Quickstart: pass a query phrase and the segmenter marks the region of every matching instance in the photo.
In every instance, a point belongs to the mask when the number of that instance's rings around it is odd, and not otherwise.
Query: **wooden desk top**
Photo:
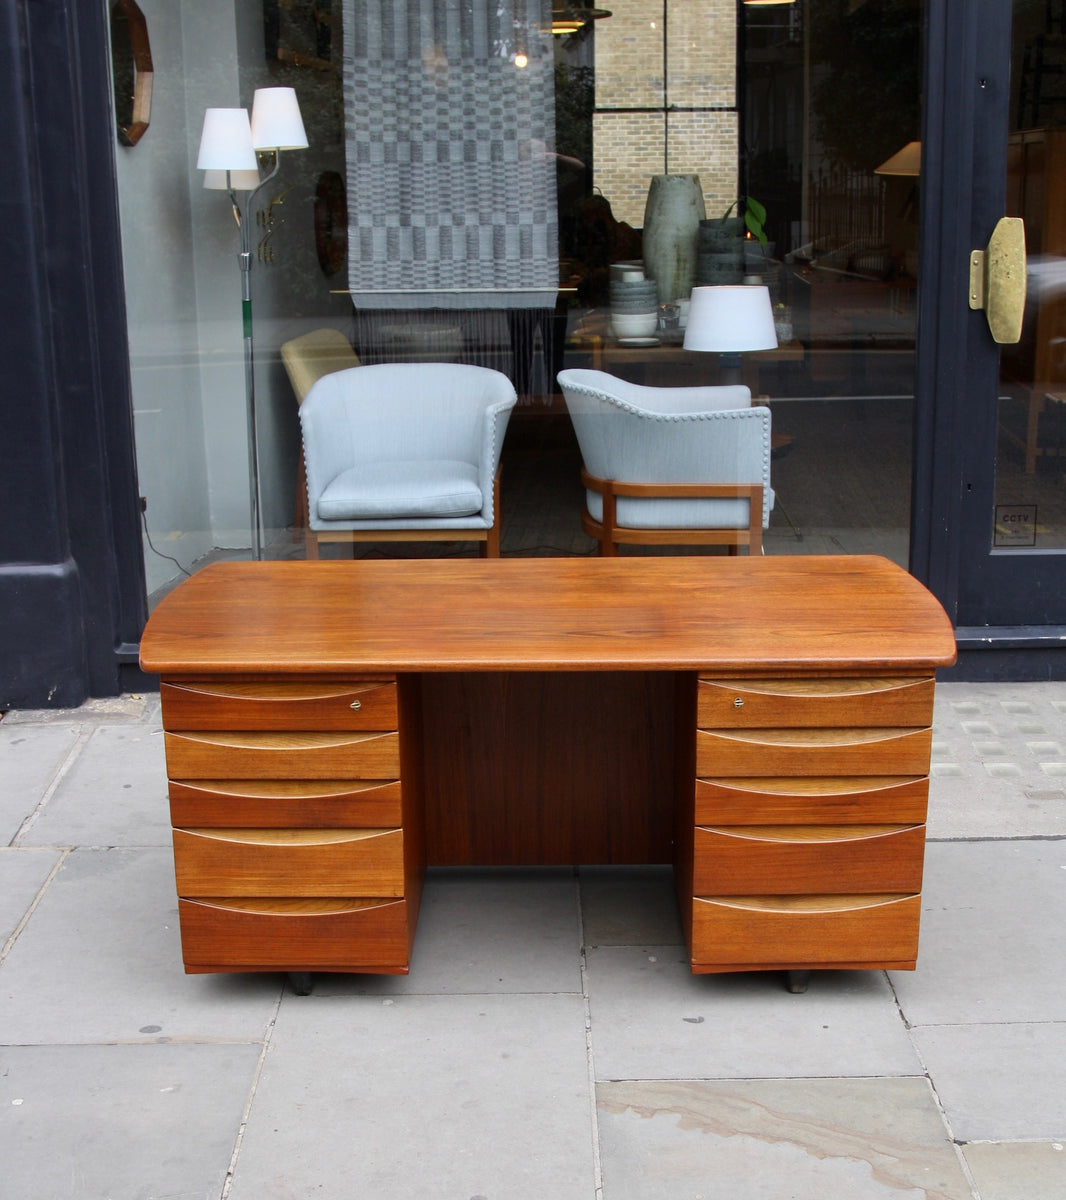
[[[950,665],[956,656],[952,627],[936,599],[910,575],[884,558],[868,556],[546,558],[222,563],[207,567],[163,599],[148,622],[140,645],[143,669],[171,677],[221,673],[331,674],[450,671],[709,670],[717,674],[861,671],[874,668],[909,672]]]

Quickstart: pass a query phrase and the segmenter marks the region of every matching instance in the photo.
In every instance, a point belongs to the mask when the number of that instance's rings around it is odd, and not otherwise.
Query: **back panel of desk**
[[[424,737],[426,840],[428,865],[541,865],[671,863],[675,805],[674,768],[679,734],[674,674],[667,672],[604,672],[536,673],[500,672],[427,675],[422,680]]]

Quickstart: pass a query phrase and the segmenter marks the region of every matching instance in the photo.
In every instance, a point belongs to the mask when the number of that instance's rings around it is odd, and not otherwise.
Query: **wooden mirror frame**
[[[118,137],[124,145],[134,147],[149,127],[154,73],[146,18],[135,0],[114,0],[110,12],[112,69]]]

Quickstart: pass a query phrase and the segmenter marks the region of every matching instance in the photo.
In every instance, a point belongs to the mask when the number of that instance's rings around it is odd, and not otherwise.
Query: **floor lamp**
[[[251,213],[255,197],[279,172],[281,151],[306,148],[308,144],[295,91],[290,87],[256,89],[250,118],[245,108],[208,108],[205,113],[197,165],[204,173],[204,187],[227,191],[240,238],[239,261],[242,283],[242,312],[252,547],[253,559],[262,559],[262,546],[251,293]],[[274,155],[267,176],[260,178],[257,153]],[[242,207],[239,195],[248,192]]]
[[[778,344],[768,288],[763,285],[698,286],[692,290],[690,308],[684,339],[684,349],[719,353],[721,369],[719,379],[722,384],[739,384],[741,380],[741,352],[775,349]]]

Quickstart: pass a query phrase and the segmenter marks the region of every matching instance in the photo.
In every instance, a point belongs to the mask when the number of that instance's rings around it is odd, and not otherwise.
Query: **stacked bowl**
[[[658,326],[658,303],[656,282],[645,278],[634,271],[627,271],[622,278],[611,278],[609,285],[612,334],[619,339],[642,338],[655,336]]]

